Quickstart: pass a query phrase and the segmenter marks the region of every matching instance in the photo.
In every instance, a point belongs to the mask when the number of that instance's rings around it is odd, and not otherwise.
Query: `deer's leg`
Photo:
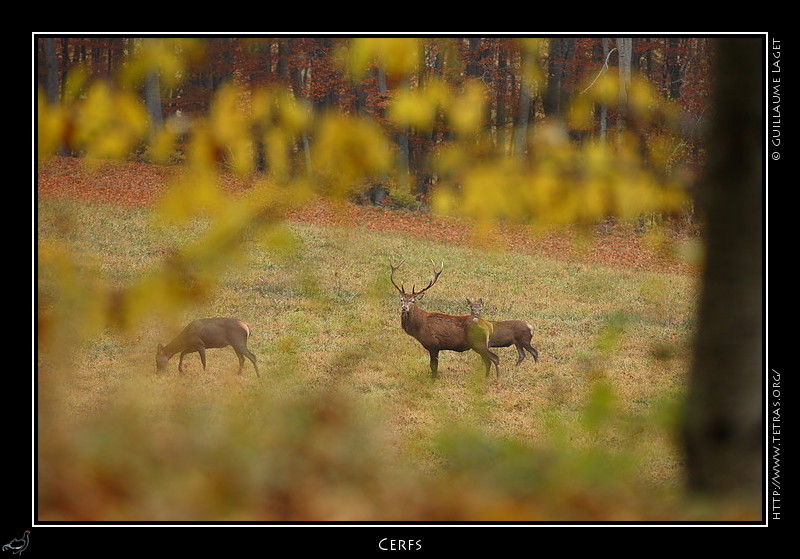
[[[178,366],[178,371],[183,374],[183,364],[184,356],[191,351],[185,350],[180,353],[180,356]]]
[[[433,378],[438,377],[438,350],[429,350],[430,356],[430,362],[431,374]]]
[[[239,375],[243,374],[242,373],[243,368],[244,364],[244,357],[243,353],[239,350],[235,348],[234,349],[234,350],[236,354],[239,361],[240,366],[238,372]]]
[[[482,348],[479,352],[483,360],[486,370],[486,376],[488,376],[490,372],[492,363],[494,363],[497,374],[499,375],[499,357],[494,353],[487,348]]]
[[[243,351],[244,355],[251,361],[254,366],[257,377],[260,377],[259,371],[256,362],[256,358],[255,354],[254,354],[245,348]]]
[[[492,362],[489,356],[485,354],[481,353],[481,356],[485,366],[486,376],[488,376],[491,368],[491,364]]]
[[[515,346],[517,350],[518,354],[518,359],[515,365],[516,366],[517,366],[524,360],[525,356],[522,345],[520,343],[516,343]]]
[[[239,370],[239,374],[242,374],[244,363],[244,358],[246,357],[253,363],[257,377],[261,377],[260,376],[256,362],[256,356],[245,347],[240,349],[234,348],[234,350],[239,360],[240,366]]]
[[[498,356],[494,353],[488,350],[489,355],[492,362],[495,366],[496,373],[499,377],[499,362],[500,360]],[[488,375],[488,371],[487,369],[487,373]]]
[[[205,347],[200,346],[197,350],[198,354],[199,353],[202,364],[204,370],[206,370],[206,358]]]
[[[534,347],[529,344],[531,343],[523,343],[524,347],[530,352],[537,364],[539,360],[538,356],[538,352]]]

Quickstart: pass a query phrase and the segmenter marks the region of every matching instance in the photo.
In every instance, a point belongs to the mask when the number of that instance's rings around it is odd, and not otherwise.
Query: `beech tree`
[[[628,103],[628,90],[631,80],[631,69],[633,42],[632,38],[618,38],[616,42],[619,55],[619,103],[620,109],[618,113],[618,126],[624,129],[625,109]]]

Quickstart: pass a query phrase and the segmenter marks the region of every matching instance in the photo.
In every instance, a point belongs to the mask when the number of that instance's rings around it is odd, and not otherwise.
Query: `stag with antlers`
[[[493,363],[499,376],[499,357],[489,349],[488,342],[492,329],[492,324],[481,318],[468,315],[452,315],[435,312],[426,312],[418,304],[427,290],[435,284],[443,270],[443,262],[438,270],[433,262],[433,277],[427,286],[417,291],[414,284],[410,293],[405,292],[404,285],[398,286],[394,279],[395,272],[405,261],[395,265],[390,262],[392,283],[400,294],[401,326],[406,333],[418,340],[430,355],[430,366],[432,377],[438,377],[438,353],[443,350],[461,352],[472,350],[478,353],[484,361],[487,377]]]

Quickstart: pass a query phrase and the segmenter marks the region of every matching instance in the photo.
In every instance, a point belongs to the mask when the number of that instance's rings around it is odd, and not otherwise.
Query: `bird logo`
[[[8,543],[3,546],[3,551],[10,551],[14,554],[20,554],[27,548],[29,541],[29,537],[30,531],[26,529],[22,538],[18,539],[14,539]]]

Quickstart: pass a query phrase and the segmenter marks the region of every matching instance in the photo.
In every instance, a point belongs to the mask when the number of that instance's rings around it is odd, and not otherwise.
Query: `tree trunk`
[[[550,42],[550,50],[548,68],[548,79],[543,101],[543,108],[546,115],[559,118],[563,117],[569,103],[569,96],[563,82],[566,75],[568,61],[571,57],[575,48],[575,39],[563,38],[552,38]]]
[[[617,124],[620,129],[624,128],[627,111],[627,92],[631,79],[632,43],[632,38],[616,38],[619,61],[619,106]]]
[[[295,98],[299,99],[304,98],[303,94],[305,85],[304,80],[304,72],[296,65],[291,63],[291,59],[298,49],[298,44],[296,39],[292,38],[282,40],[281,44],[284,48],[282,59],[285,61],[285,65],[281,69],[281,76],[285,82],[289,84]],[[310,147],[310,141],[308,132],[305,128],[301,133],[300,144],[298,147],[298,151],[302,152],[305,163],[306,171],[307,176],[311,176],[312,172],[312,165]]]
[[[497,77],[496,81],[497,87],[495,124],[498,152],[502,154],[506,151],[505,129],[506,121],[505,97],[506,93],[506,81],[507,63],[506,58],[507,54],[502,44],[498,44],[498,48]]]
[[[423,134],[415,135],[416,141],[409,145],[409,164],[412,169],[412,174],[415,178],[414,192],[426,197],[435,181],[435,177],[430,165],[430,154],[435,146],[437,137],[438,117],[435,116],[430,132]],[[423,52],[419,68],[425,69],[419,73],[419,87],[426,87],[429,80],[433,77],[442,77],[445,60],[445,51],[448,47],[444,40],[435,40],[430,44],[433,51],[430,58]],[[426,60],[432,59],[428,67]]]
[[[150,129],[151,137],[154,137],[161,129],[163,122],[162,108],[161,99],[160,82],[159,76],[157,70],[151,70],[146,77],[145,86],[145,94],[147,111],[150,121]]]
[[[399,179],[407,183],[408,173],[408,139],[406,134],[400,133],[398,136],[399,154],[398,169]],[[388,182],[388,177],[384,175],[381,179],[381,183],[373,185],[370,190],[370,198],[373,203],[379,203],[384,199],[387,193],[385,184]],[[388,94],[388,86],[385,72],[382,66],[377,66],[376,71],[376,80],[381,97],[386,97]],[[381,107],[377,112],[382,119],[385,112]]]
[[[667,38],[666,57],[666,70],[668,83],[669,99],[677,99],[680,97],[681,85],[681,70],[678,58],[678,51],[680,39],[675,37]]]
[[[290,79],[289,61],[290,51],[290,43],[291,39],[284,38],[277,39],[278,54],[276,68],[276,72],[277,74],[284,84],[288,84]]]
[[[46,72],[46,80],[45,85],[47,100],[51,105],[55,105],[59,99],[59,83],[58,62],[56,53],[55,40],[52,38],[44,38],[43,42],[45,58]]]
[[[72,65],[71,61],[69,43],[69,38],[63,37],[61,40],[61,61],[60,84],[60,91],[65,92],[66,80]]]
[[[526,72],[522,70],[519,81],[520,87],[519,99],[517,109],[517,117],[512,140],[512,155],[519,157],[524,157],[527,151],[527,142],[531,108],[532,96],[532,84],[524,77]],[[534,58],[535,54],[525,48],[521,54],[521,65],[523,69],[527,66],[534,63]]]
[[[759,39],[726,39],[719,39],[716,61],[716,82],[712,105],[715,110],[708,139],[708,160],[699,202],[707,218],[706,258],[696,340],[683,430],[689,488],[692,492],[720,497],[740,496],[759,501],[762,478],[763,401],[761,380],[762,368],[762,298],[763,234],[762,211],[763,133],[761,80],[764,54]]]
[[[468,55],[466,67],[466,74],[470,77],[480,77],[482,74],[482,70],[480,62],[481,58],[482,38],[470,38],[468,41]]]
[[[606,138],[608,115],[608,109],[607,105],[604,101],[600,107],[600,137],[602,142],[605,142]],[[601,40],[602,48],[603,64],[604,72],[609,56],[610,48],[609,39],[607,38],[602,38]]]

